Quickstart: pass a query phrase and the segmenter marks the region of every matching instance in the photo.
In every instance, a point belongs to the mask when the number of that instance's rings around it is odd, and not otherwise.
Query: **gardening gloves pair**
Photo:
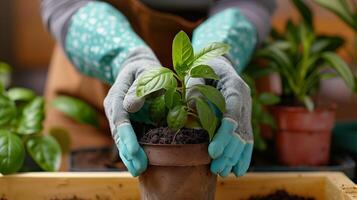
[[[208,151],[210,156],[213,160],[211,164],[211,171],[223,177],[227,176],[232,172],[237,176],[241,176],[246,173],[250,164],[253,148],[253,137],[251,123],[251,101],[250,90],[246,83],[241,79],[238,73],[241,72],[249,61],[257,42],[257,33],[254,27],[238,9],[229,8],[211,17],[202,24],[194,31],[192,40],[195,51],[212,42],[223,42],[228,44],[232,47],[226,57],[221,56],[208,62],[207,65],[211,66],[219,77],[219,81],[209,81],[201,79],[193,79],[189,81],[188,87],[197,84],[207,84],[215,86],[221,92],[225,99],[226,105],[226,113],[223,113],[221,124],[216,134],[209,145]],[[193,91],[189,91],[190,95],[196,95]]]
[[[108,4],[101,2],[90,2],[74,13],[69,24],[65,41],[65,50],[69,58],[79,71],[89,76],[95,77],[107,83],[113,84],[104,102],[104,107],[115,142],[118,146],[121,158],[131,174],[136,177],[145,170],[148,163],[146,155],[138,143],[135,133],[130,123],[128,112],[137,112],[144,104],[145,99],[136,97],[136,81],[139,75],[145,71],[161,65],[149,47],[135,34],[126,18],[119,12]],[[193,44],[196,50],[212,42],[224,42],[230,44],[232,48],[227,56],[229,60],[223,57],[212,60],[208,64],[212,66],[221,79],[217,82],[207,83],[216,86],[222,93],[226,100],[228,113],[224,113],[221,126],[209,146],[209,153],[213,160],[211,167],[212,172],[224,176],[231,172],[240,175],[244,174],[249,165],[253,144],[251,135],[250,118],[250,97],[249,90],[237,74],[245,66],[256,43],[256,34],[254,28],[237,9],[227,9],[211,17],[194,31]],[[201,82],[205,80],[197,80]]]
[[[98,78],[104,82],[112,85],[104,102],[104,109],[110,124],[112,134],[119,151],[120,156],[129,171],[133,176],[137,176],[143,172],[147,167],[148,162],[147,157],[143,150],[138,143],[137,138],[129,119],[129,115],[127,111],[137,107],[141,107],[144,103],[144,99],[137,98],[135,94],[136,83],[135,81],[139,75],[145,71],[162,65],[151,50],[136,34],[131,28],[129,23],[125,17],[113,7],[108,4],[100,2],[91,2],[83,6],[73,15],[67,32],[65,49],[68,56],[78,70],[87,75]]]

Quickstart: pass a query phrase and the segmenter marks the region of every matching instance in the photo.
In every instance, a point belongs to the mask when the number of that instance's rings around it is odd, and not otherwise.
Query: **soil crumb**
[[[289,193],[284,190],[277,190],[276,192],[263,196],[254,196],[249,198],[249,200],[315,200],[314,198],[310,197],[302,197],[302,196],[287,194]]]
[[[196,144],[209,142],[209,137],[207,132],[203,130],[189,129],[184,128],[179,130],[178,132],[171,131],[168,127],[162,127],[158,128],[152,129],[145,134],[141,137],[140,142],[144,143],[155,144]]]

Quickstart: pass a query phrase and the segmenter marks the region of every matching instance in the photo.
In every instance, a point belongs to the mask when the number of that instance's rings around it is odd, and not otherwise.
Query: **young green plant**
[[[166,123],[169,128],[176,131],[184,127],[191,128],[202,128],[208,132],[210,139],[212,139],[219,123],[219,121],[216,115],[216,110],[224,114],[225,110],[225,101],[221,93],[214,87],[207,85],[199,84],[188,87],[187,84],[190,78],[198,78],[218,80],[218,76],[211,67],[207,65],[208,61],[224,54],[228,52],[229,46],[223,43],[212,43],[195,54],[189,38],[185,32],[181,31],[174,37],[172,48],[173,70],[163,67],[155,68],[143,73],[139,78],[136,93],[138,97],[150,96],[154,95],[156,96],[152,101],[150,107],[150,112],[152,120],[159,122],[166,117]],[[186,96],[188,90],[197,91],[201,95]],[[196,105],[191,107],[188,105]]]

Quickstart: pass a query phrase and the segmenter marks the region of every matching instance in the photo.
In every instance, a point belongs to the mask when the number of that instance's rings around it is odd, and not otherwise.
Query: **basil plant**
[[[313,14],[308,6],[301,0],[292,0],[300,14],[302,19],[299,23],[295,23],[289,19],[286,24],[283,35],[273,31],[272,36],[263,47],[256,52],[256,57],[266,61],[268,70],[274,71],[280,74],[282,80],[283,90],[283,95],[282,102],[284,105],[297,106],[304,105],[308,110],[312,111],[315,106],[312,97],[318,89],[320,80],[332,78],[339,76],[343,79],[348,87],[353,90],[355,83],[353,74],[346,63],[341,59],[339,55],[335,53],[337,49],[343,45],[344,40],[340,37],[317,34],[314,29],[313,22]]]
[[[167,125],[171,130],[176,131],[184,127],[189,128],[202,128],[208,132],[210,139],[212,139],[219,123],[218,117],[216,115],[217,111],[225,113],[225,101],[221,93],[214,87],[208,85],[200,84],[195,85],[188,88],[187,83],[190,78],[200,78],[218,80],[219,78],[212,68],[206,64],[209,60],[222,55],[228,52],[229,46],[223,43],[213,43],[206,47],[195,53],[192,46],[189,38],[185,32],[181,31],[174,37],[172,48],[173,70],[163,67],[155,68],[143,73],[139,78],[136,93],[138,97],[151,96],[150,111],[151,119],[158,123],[165,121],[164,125]],[[186,96],[187,89],[197,91],[201,95]],[[194,106],[190,108],[189,104]]]
[[[29,156],[42,170],[49,171],[55,171],[59,169],[61,157],[61,148],[54,136],[42,134],[44,116],[44,100],[42,97],[36,96],[33,91],[25,88],[12,88],[7,91],[3,90],[0,93],[0,173],[5,174],[14,173],[18,171],[27,171],[25,164],[25,160],[29,160]]]

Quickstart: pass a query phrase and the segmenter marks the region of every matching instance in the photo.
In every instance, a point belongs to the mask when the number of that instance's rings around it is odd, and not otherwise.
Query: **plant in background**
[[[252,124],[254,140],[254,148],[260,151],[266,150],[267,146],[265,141],[262,137],[261,132],[261,125],[266,125],[274,129],[276,128],[276,124],[275,120],[271,114],[266,110],[265,106],[269,106],[277,104],[280,102],[280,97],[274,94],[266,92],[258,93],[255,83],[255,79],[265,75],[269,74],[269,70],[262,73],[264,71],[263,69],[251,70],[255,68],[248,68],[242,76],[244,80],[249,86],[251,90],[252,104]],[[254,73],[258,71],[260,73]]]
[[[289,105],[305,105],[310,111],[314,109],[314,104],[312,97],[316,91],[320,80],[328,79],[339,76],[343,79],[348,87],[354,89],[354,79],[351,71],[347,65],[335,52],[339,47],[343,45],[343,39],[335,36],[318,35],[314,32],[313,21],[313,15],[309,8],[300,0],[292,0],[302,16],[302,21],[298,23],[294,23],[290,20],[286,23],[284,35],[274,34],[274,37],[261,49],[256,52],[256,57],[267,60],[269,69],[277,72],[281,75],[283,88],[283,103]]]
[[[7,174],[16,172],[20,170],[25,169],[23,165],[27,154],[29,155],[42,170],[49,171],[55,171],[59,169],[61,157],[61,148],[55,138],[50,135],[44,135],[42,134],[44,115],[44,101],[42,97],[36,96],[34,92],[25,88],[12,88],[7,91],[3,90],[0,94],[0,173]]]
[[[11,67],[6,63],[0,61],[0,85],[1,85],[5,88],[7,88],[9,86],[11,77]],[[0,90],[3,90],[1,87]]]
[[[228,45],[221,43],[214,43],[196,53],[195,54],[189,38],[182,30],[174,37],[172,54],[173,60],[173,71],[167,68],[161,67],[150,70],[146,72],[139,77],[137,90],[136,93],[138,97],[146,96],[151,94],[156,96],[152,101],[150,108],[151,118],[160,125],[167,125],[171,130],[176,131],[184,127],[192,128],[193,127],[197,128],[201,127],[208,132],[210,139],[213,137],[219,122],[215,114],[215,107],[224,114],[225,110],[225,102],[221,93],[215,88],[211,86],[201,84],[195,85],[190,88],[187,87],[187,81],[191,78],[201,78],[218,80],[218,76],[211,67],[205,64],[209,60],[221,55],[227,53],[229,49]],[[186,93],[188,89],[195,90],[201,94],[200,96],[187,97]],[[189,107],[189,103],[194,103],[195,108]],[[160,124],[163,118],[166,118],[166,123]]]
[[[345,0],[341,0],[335,1],[337,0],[314,0],[316,3],[335,14],[336,15],[341,19],[351,28],[357,33],[357,5],[356,1],[350,0],[352,1]],[[357,54],[356,56],[357,50],[357,37],[355,37],[354,48],[354,52],[350,53],[355,65],[357,65]],[[355,92],[357,92],[357,70],[355,73]]]

